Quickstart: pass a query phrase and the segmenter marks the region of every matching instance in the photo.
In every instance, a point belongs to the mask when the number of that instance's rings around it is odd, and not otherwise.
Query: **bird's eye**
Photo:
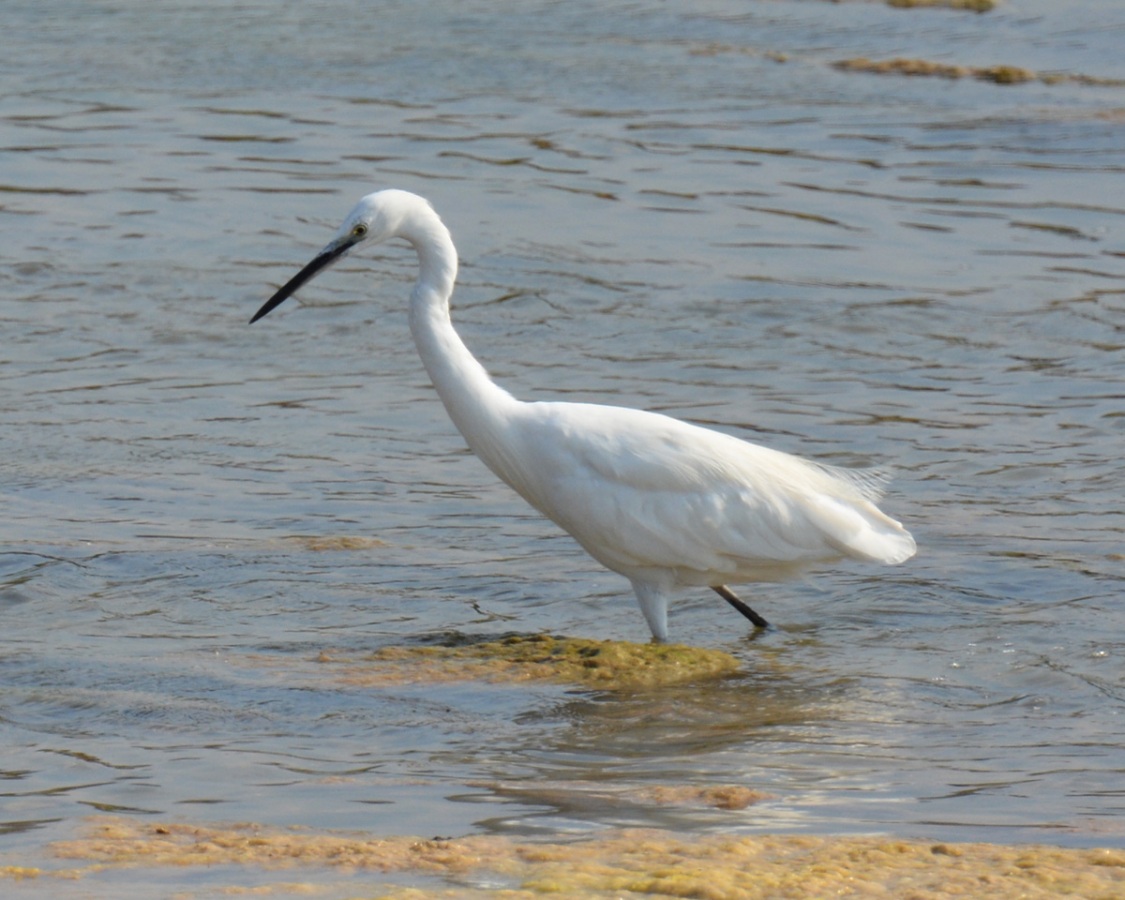
[[[352,228],[352,235],[357,238],[362,238],[367,235],[368,229],[367,224],[359,223]]]

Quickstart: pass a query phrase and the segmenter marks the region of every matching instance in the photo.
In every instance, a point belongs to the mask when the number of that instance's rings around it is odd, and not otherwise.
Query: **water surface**
[[[188,821],[247,821],[392,834],[584,834],[614,825],[738,831],[876,832],[941,839],[1121,845],[1125,723],[1121,446],[1125,425],[1125,246],[1123,10],[1108,0],[1013,0],[988,15],[891,9],[877,3],[509,4],[148,4],[120,2],[6,5],[0,203],[7,263],[0,272],[2,715],[4,857],[51,865],[47,847],[96,812]],[[474,351],[515,394],[652,408],[833,464],[894,463],[899,474],[884,507],[914,531],[920,554],[895,570],[848,566],[746,595],[778,627],[750,641],[743,621],[706,592],[685,597],[670,619],[675,639],[736,653],[744,673],[709,685],[611,695],[519,684],[348,688],[315,662],[322,651],[354,652],[446,634],[556,633],[647,640],[628,587],[528,509],[468,454],[433,393],[409,340],[404,306],[415,262],[400,246],[353,258],[252,329],[252,311],[323,244],[358,195],[388,185],[424,193],[449,223],[464,261],[453,318]],[[1021,67],[1098,79],[996,83],[844,73],[832,63],[860,56]],[[683,783],[748,785],[774,798],[739,812],[605,801],[604,790]]]

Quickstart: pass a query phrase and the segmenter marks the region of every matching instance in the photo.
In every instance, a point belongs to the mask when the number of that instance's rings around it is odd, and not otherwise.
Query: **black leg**
[[[746,604],[725,585],[712,586],[713,590],[753,624],[756,628],[764,628],[768,627],[769,623]]]

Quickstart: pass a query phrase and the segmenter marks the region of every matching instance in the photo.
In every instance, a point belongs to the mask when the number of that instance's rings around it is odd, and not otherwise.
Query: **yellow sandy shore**
[[[349,874],[351,884],[370,876],[372,884],[356,897],[429,898],[696,898],[707,900],[850,897],[925,900],[986,897],[996,900],[1070,897],[1097,900],[1125,897],[1125,852],[1050,847],[936,843],[875,838],[830,838],[806,836],[709,836],[688,838],[654,830],[617,830],[576,841],[527,842],[496,836],[425,840],[414,837],[379,838],[270,828],[249,824],[222,827],[102,818],[91,821],[84,837],[51,845],[57,859],[77,866],[53,871],[13,867],[0,870],[0,880],[34,878],[47,887],[58,878],[112,880],[113,869],[128,868],[134,881],[141,870],[226,865],[257,868],[261,877],[256,888],[214,888],[207,893],[268,895],[274,893],[317,895],[324,890],[325,870]],[[393,886],[394,881],[409,883],[421,876],[436,877],[451,886],[427,889]]]

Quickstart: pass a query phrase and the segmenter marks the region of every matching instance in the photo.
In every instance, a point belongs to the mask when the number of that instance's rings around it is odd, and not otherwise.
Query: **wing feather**
[[[899,524],[873,506],[890,477],[885,469],[851,470],[822,465],[658,414],[629,409],[570,403],[526,404],[519,453],[512,456],[510,471],[498,473],[538,509],[573,535],[592,555],[608,567],[629,576],[648,569],[673,569],[684,583],[709,583],[719,577],[737,580],[774,580],[815,561],[845,556],[890,562],[910,557],[914,543]]]

